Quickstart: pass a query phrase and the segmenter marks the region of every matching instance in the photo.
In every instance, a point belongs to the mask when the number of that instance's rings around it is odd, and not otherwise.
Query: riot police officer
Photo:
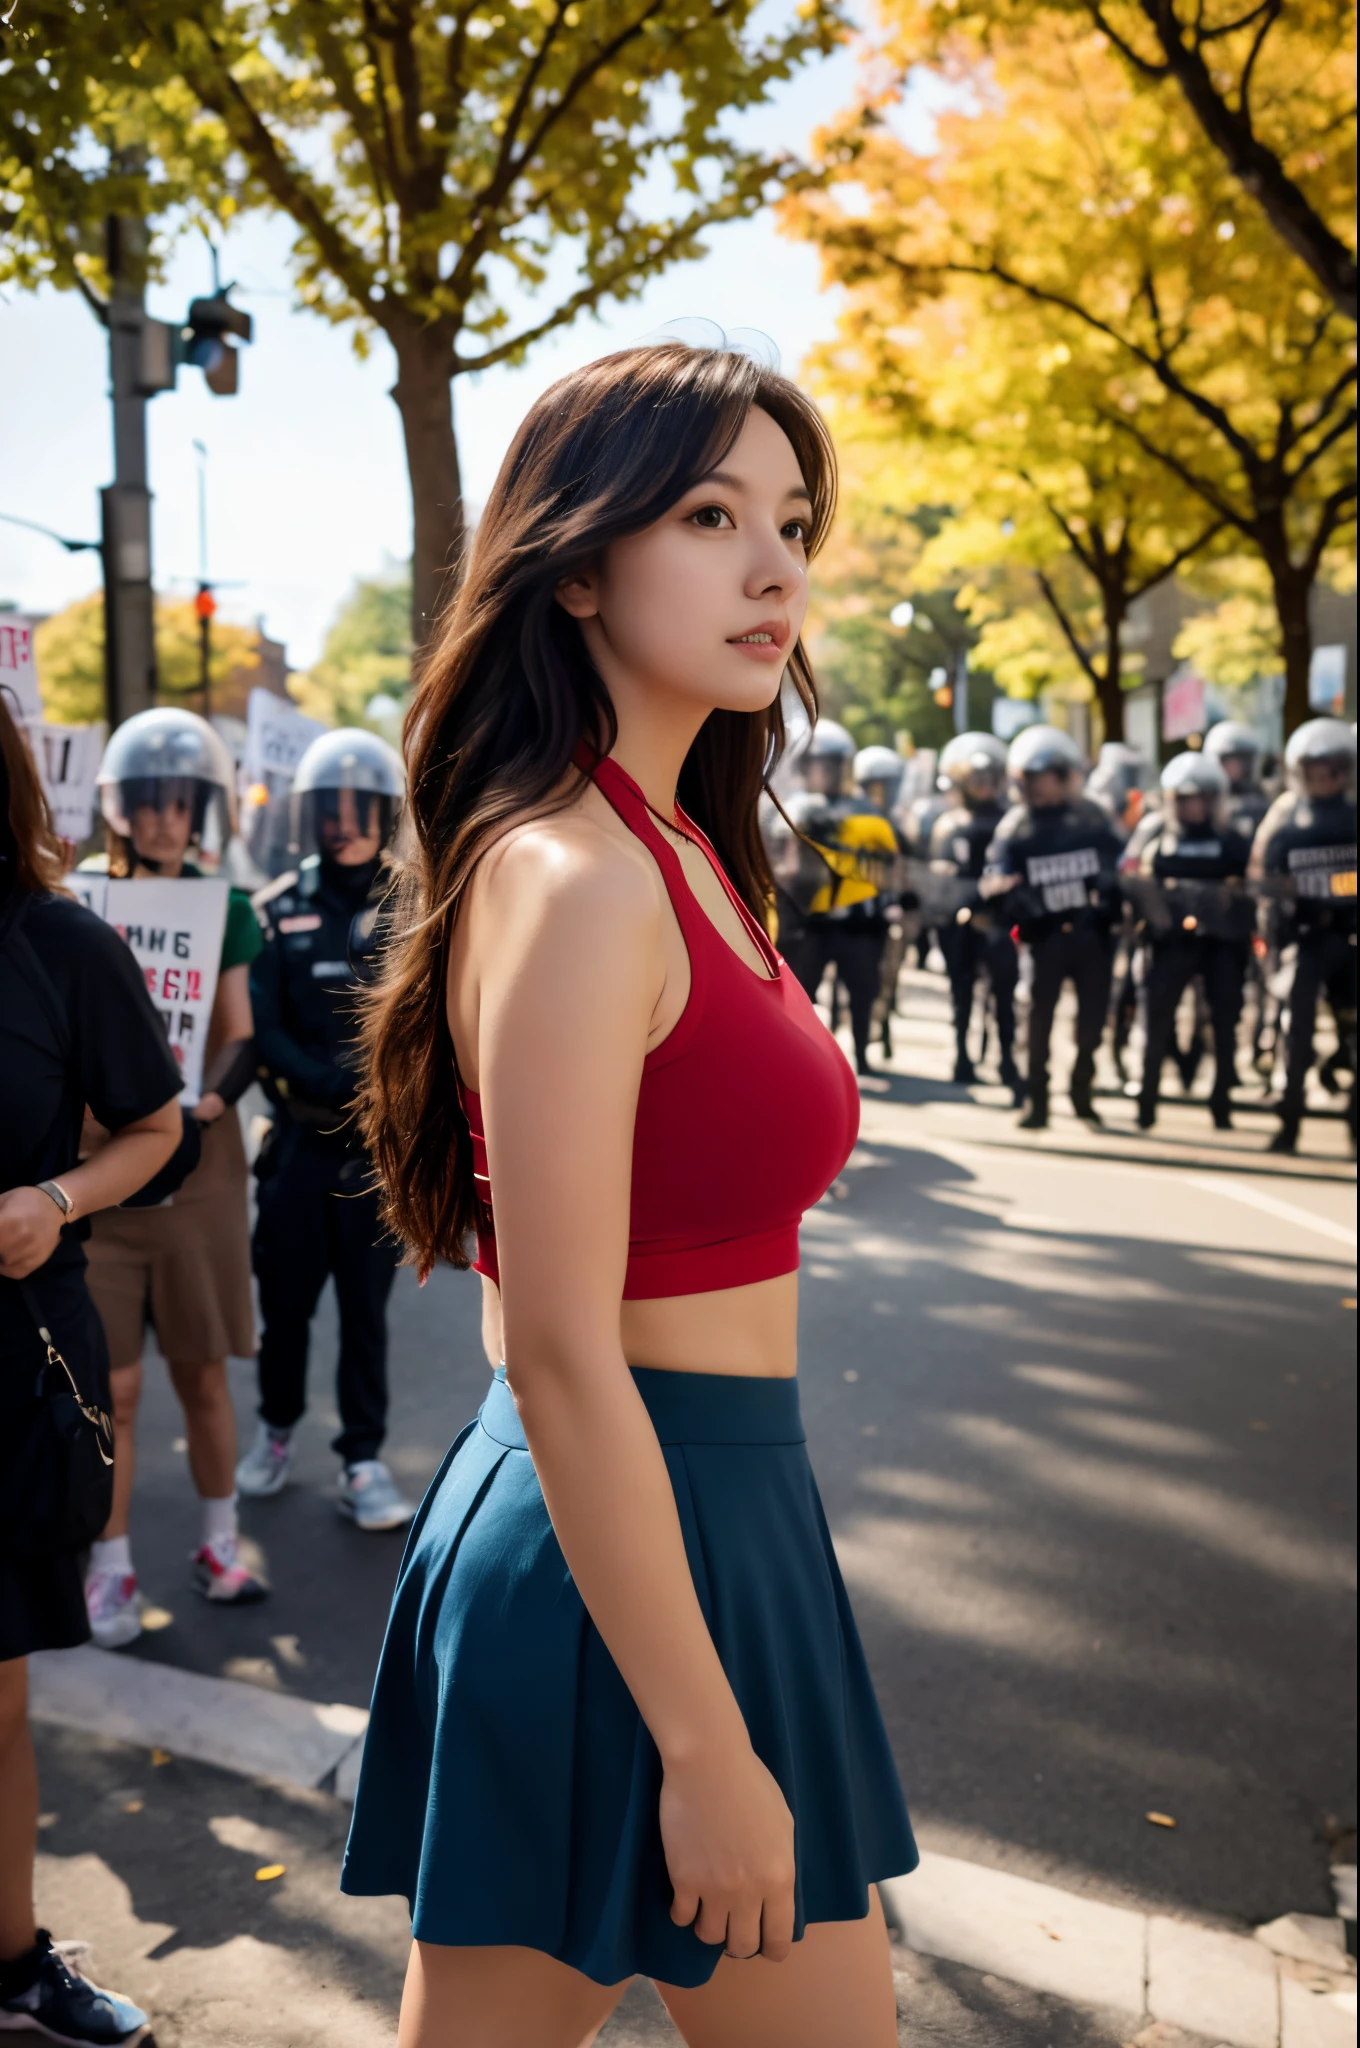
[[[781,949],[804,989],[814,998],[828,964],[834,964],[849,1001],[857,1071],[868,1075],[873,1006],[880,990],[881,964],[888,932],[887,910],[898,858],[898,835],[886,815],[847,787],[855,750],[850,734],[832,720],[820,720],[809,736],[798,762],[805,788],[791,796],[785,808],[799,836],[777,873]]]
[[[1352,1075],[1348,1118],[1353,1146],[1356,1128],[1356,803],[1353,786],[1356,764],[1354,729],[1334,718],[1316,718],[1298,728],[1288,742],[1284,761],[1293,786],[1276,798],[1259,827],[1253,847],[1250,870],[1268,896],[1267,916],[1277,903],[1286,928],[1280,936],[1296,941],[1297,953],[1290,996],[1286,1078],[1279,1129],[1271,1143],[1272,1152],[1295,1152],[1304,1111],[1305,1085],[1312,1059],[1318,997],[1325,992]]]
[[[299,867],[263,889],[255,899],[266,942],[251,977],[261,1078],[274,1104],[274,1123],[256,1168],[260,1184],[253,1254],[263,1323],[259,1354],[260,1430],[236,1473],[241,1492],[258,1496],[278,1493],[289,1477],[294,1431],[304,1411],[310,1321],[329,1273],[335,1280],[340,1322],[337,1398],[342,1427],[332,1446],[343,1460],[337,1506],[363,1530],[403,1527],[414,1514],[379,1457],[388,1409],[386,1307],[401,1249],[383,1226],[368,1159],[351,1118],[358,1077],[358,962],[388,880],[385,857],[404,787],[402,764],[392,749],[371,732],[343,728],[314,740],[299,763],[293,786],[294,842],[305,855]]]
[[[1142,916],[1150,956],[1146,984],[1146,1043],[1137,1124],[1146,1131],[1155,1124],[1161,1071],[1174,1042],[1177,1007],[1186,988],[1202,978],[1210,1012],[1216,1071],[1209,1105],[1216,1129],[1231,1129],[1231,1091],[1235,1082],[1236,1035],[1254,924],[1253,908],[1244,886],[1251,841],[1222,817],[1230,796],[1227,777],[1217,761],[1189,751],[1169,762],[1160,779],[1165,806],[1134,832],[1121,864],[1128,892]]]
[[[1261,782],[1262,744],[1254,729],[1239,720],[1220,720],[1209,729],[1204,742],[1203,755],[1219,764],[1227,780],[1228,792],[1224,808],[1224,820],[1237,831],[1251,837],[1269,809],[1269,799]]]
[[[905,765],[903,756],[884,745],[869,745],[854,756],[853,775],[856,792],[891,827],[899,854],[906,855],[907,844],[894,816],[901,794]],[[901,889],[883,892],[887,929],[880,965],[880,987],[873,1014],[873,1030],[880,1040],[885,1060],[892,1059],[891,1018],[897,1008],[897,988],[907,941]]]
[[[1003,898],[1002,913],[1014,917],[1033,962],[1028,1052],[1028,1107],[1021,1128],[1046,1129],[1049,1115],[1049,1049],[1054,1015],[1063,983],[1073,981],[1078,1003],[1077,1050],[1069,1085],[1073,1108],[1081,1119],[1099,1124],[1093,1098],[1095,1059],[1106,1019],[1113,965],[1112,927],[1117,913],[1117,862],[1121,848],[1107,813],[1081,793],[1081,756],[1070,735],[1052,726],[1032,725],[1012,742],[1007,765],[1021,798],[1004,817],[989,848],[981,887],[984,900]]]
[[[1000,1047],[1000,1079],[1017,1096],[1017,1108],[1023,1100],[1023,1083],[1014,1058],[1015,994],[1018,978],[1018,958],[1003,905],[984,903],[978,891],[988,850],[1003,819],[1007,761],[1006,746],[991,734],[979,731],[959,734],[941,752],[939,769],[961,798],[960,806],[943,811],[935,822],[929,845],[931,871],[964,884],[940,910],[940,939],[949,975],[957,1051],[953,1081],[967,1085],[976,1078],[968,1044],[975,983],[985,971],[994,1003]]]

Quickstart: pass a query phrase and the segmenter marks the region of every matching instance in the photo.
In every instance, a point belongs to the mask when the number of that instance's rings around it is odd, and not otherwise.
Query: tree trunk
[[[1102,714],[1105,741],[1122,743],[1125,734],[1122,677],[1122,627],[1127,607],[1122,586],[1114,589],[1107,587],[1102,590],[1104,622],[1105,656],[1102,671],[1096,680],[1097,698]]]
[[[1283,723],[1285,739],[1310,716],[1309,688],[1312,648],[1310,604],[1313,578],[1307,569],[1293,564],[1282,513],[1271,513],[1257,523],[1256,540],[1270,573],[1282,644],[1285,679]]]
[[[398,362],[398,377],[391,393],[401,415],[413,508],[412,588],[412,640],[417,661],[461,577],[465,529],[459,462],[451,396],[456,331],[449,325],[412,323],[388,332]]]

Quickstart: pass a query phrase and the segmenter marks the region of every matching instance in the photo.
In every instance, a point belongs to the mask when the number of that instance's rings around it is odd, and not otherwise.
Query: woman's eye
[[[730,515],[719,505],[707,505],[699,508],[690,515],[691,522],[707,530],[720,530],[724,524],[731,525]]]
[[[785,523],[781,530],[781,538],[797,541],[805,545],[808,537],[808,530],[806,522],[796,519]]]

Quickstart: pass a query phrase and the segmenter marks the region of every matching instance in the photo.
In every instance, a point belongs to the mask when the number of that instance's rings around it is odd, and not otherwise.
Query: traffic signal
[[[193,299],[190,304],[186,323],[180,334],[179,358],[202,369],[208,388],[218,395],[234,395],[238,388],[239,359],[237,349],[228,337],[233,336],[247,343],[252,340],[253,322],[249,314],[231,304],[228,295],[230,287],[225,287],[212,297]]]

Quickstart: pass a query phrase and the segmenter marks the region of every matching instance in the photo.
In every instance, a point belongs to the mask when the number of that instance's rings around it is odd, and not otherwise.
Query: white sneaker
[[[235,1475],[236,1488],[241,1494],[253,1497],[271,1496],[281,1491],[288,1481],[292,1459],[292,1432],[277,1432],[261,1421],[255,1441],[238,1463]]]
[[[337,1505],[340,1513],[353,1520],[357,1528],[368,1531],[389,1531],[407,1526],[416,1514],[416,1506],[402,1496],[384,1464],[378,1460],[366,1460],[347,1465],[341,1473]]]
[[[116,1567],[92,1567],[85,1579],[84,1592],[94,1643],[104,1649],[119,1649],[133,1642],[142,1632],[141,1608],[142,1604],[135,1573]]]

